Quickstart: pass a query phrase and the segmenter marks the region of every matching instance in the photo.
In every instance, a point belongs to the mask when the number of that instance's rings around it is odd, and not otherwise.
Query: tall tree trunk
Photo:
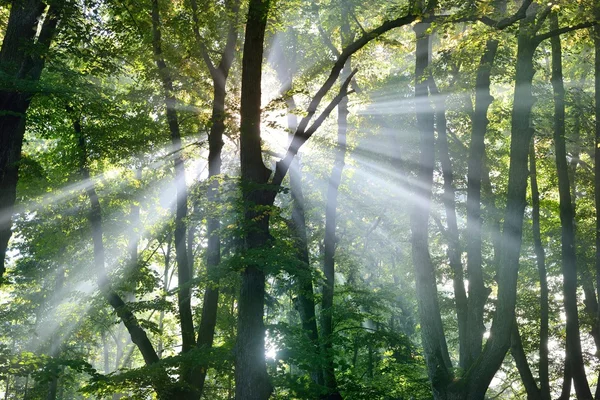
[[[19,164],[26,123],[25,117],[33,96],[30,86],[38,82],[45,64],[45,56],[51,44],[63,7],[62,2],[57,2],[49,8],[45,17],[46,5],[42,0],[13,0],[0,54],[0,70],[3,76],[2,89],[0,93],[0,282],[2,281],[5,270],[6,253],[11,235],[12,217],[16,196]],[[41,28],[37,35],[41,20]]]
[[[578,399],[592,399],[592,395],[587,381],[581,347],[577,303],[577,273],[575,239],[574,216],[571,200],[565,139],[565,93],[562,70],[562,55],[560,37],[555,35],[551,38],[552,54],[552,83],[554,95],[554,136],[560,205],[561,233],[561,243],[564,303],[566,318],[566,339],[573,381]],[[558,29],[558,17],[555,12],[550,17],[550,28],[554,30]]]
[[[515,315],[516,294],[520,249],[521,249],[523,216],[526,200],[529,147],[533,132],[531,125],[531,110],[534,102],[532,92],[532,80],[534,75],[533,58],[535,49],[540,42],[532,40],[533,19],[528,19],[520,22],[518,41],[515,87],[511,125],[510,161],[508,177],[508,187],[501,246],[502,250],[499,255],[498,272],[498,298],[490,336],[481,355],[477,359],[467,373],[468,381],[464,398],[471,399],[483,399],[488,387],[510,346],[512,327]]]
[[[540,199],[537,181],[537,174],[535,150],[534,143],[532,143],[530,149],[530,179],[532,203],[532,225],[534,245],[535,252],[540,284],[540,303],[539,364],[540,396],[542,400],[550,400],[549,371],[549,357],[548,348],[549,326],[548,286],[545,257],[545,253],[541,239],[540,226]]]
[[[464,282],[463,269],[461,258],[461,250],[456,211],[456,206],[453,171],[448,145],[446,115],[446,97],[441,95],[435,83],[433,76],[429,77],[429,89],[435,100],[435,121],[438,138],[437,142],[439,158],[441,163],[444,182],[444,188],[443,201],[446,213],[448,240],[448,253],[449,263],[453,273],[453,285],[455,296],[455,304],[458,326],[460,360],[464,361],[466,357],[468,331],[467,330],[468,305]]]
[[[105,252],[103,242],[102,209],[99,198],[94,185],[90,183],[85,190],[90,202],[91,207],[87,216],[91,226],[93,245],[94,263],[97,280],[100,291],[127,329],[131,337],[132,342],[136,345],[142,355],[146,365],[158,364],[159,358],[145,331],[141,326],[137,318],[120,296],[112,287],[105,269]],[[73,110],[69,108],[69,112],[72,114],[74,131],[78,140],[79,162],[80,172],[84,181],[90,181],[90,173],[88,165],[86,140],[79,117],[74,115]],[[182,394],[179,390],[171,387],[171,380],[165,370],[161,372],[153,383],[159,399],[166,400]]]
[[[420,139],[419,149],[420,153],[417,174],[418,185],[413,189],[418,195],[410,216],[412,256],[416,282],[418,308],[421,322],[422,342],[430,380],[435,398],[446,398],[445,390],[451,379],[450,369],[452,366],[447,347],[438,303],[436,277],[428,246],[428,226],[433,180],[433,172],[435,159],[434,136],[434,117],[428,94],[427,79],[427,68],[429,64],[429,46],[430,36],[426,32],[430,24],[420,23],[413,27],[417,36],[415,74],[415,100],[417,123]]]
[[[314,291],[310,263],[306,225],[305,211],[304,207],[305,203],[301,180],[301,167],[300,160],[297,156],[291,163],[289,168],[290,186],[290,193],[292,200],[292,228],[295,239],[295,247],[297,256],[300,263],[296,276],[297,296],[296,307],[300,316],[302,327],[313,346],[316,360],[320,352],[320,346],[315,307]],[[288,93],[293,88],[293,76],[295,65],[295,56],[291,55],[292,59],[289,63],[286,55],[282,53],[281,58],[283,64],[277,68],[278,78],[282,85],[280,92],[286,97],[288,134],[290,144],[299,123],[295,114],[296,105],[293,96]],[[324,385],[323,369],[321,363],[317,362],[311,366],[311,378],[317,385]],[[290,29],[288,33],[294,44],[291,49],[295,53],[295,39],[294,32]]]
[[[346,96],[338,103],[337,138],[333,168],[328,183],[325,219],[324,254],[323,270],[325,279],[322,289],[321,334],[322,350],[325,361],[323,371],[324,383],[330,393],[327,399],[333,400],[342,398],[338,391],[334,365],[333,332],[333,309],[335,282],[335,253],[337,245],[336,231],[337,219],[338,192],[341,181],[345,160],[348,124],[348,100]],[[341,38],[342,48],[351,42],[349,20],[347,5],[342,5]],[[340,79],[343,83],[351,72],[351,59],[349,56],[340,74]]]
[[[188,198],[183,155],[181,153],[181,140],[180,129],[176,107],[177,103],[173,88],[173,80],[162,54],[161,26],[158,0],[152,0],[152,12],[153,50],[156,63],[164,91],[166,110],[166,116],[171,138],[175,174],[176,200],[176,211],[174,235],[178,277],[178,299],[180,323],[182,342],[182,353],[186,353],[195,346],[195,336],[191,305],[191,290],[192,268],[187,250],[186,235],[186,221],[188,209],[187,202]],[[183,368],[183,373],[185,376],[187,368]]]
[[[215,67],[203,46],[201,46],[204,58],[213,80],[213,99],[211,121],[211,128],[208,139],[209,144],[208,167],[210,184],[208,189],[207,198],[216,205],[219,200],[219,184],[217,178],[221,173],[221,154],[225,129],[225,116],[226,82],[233,62],[235,49],[238,37],[238,26],[239,0],[231,0],[226,2],[226,7],[234,16],[229,28],[225,47],[219,65]],[[196,346],[205,350],[212,348],[217,318],[219,291],[219,265],[221,261],[220,222],[219,213],[210,212],[207,221],[207,235],[206,264],[208,280],[204,295],[201,320],[198,331]],[[207,363],[202,363],[194,368],[194,384],[197,396],[202,397],[207,371]],[[196,0],[191,0],[192,9],[194,17],[194,29],[197,41],[200,45],[200,39],[198,17],[198,9]]]
[[[468,159],[467,188],[467,228],[466,232],[467,240],[467,273],[469,282],[467,332],[460,342],[461,368],[469,368],[481,352],[484,331],[483,314],[488,292],[484,285],[482,259],[482,229],[481,206],[481,189],[485,150],[485,135],[488,125],[487,112],[493,100],[490,94],[490,76],[498,45],[497,40],[488,40],[478,68],[475,87],[475,109],[472,115],[472,131]]]
[[[594,168],[595,200],[596,222],[596,247],[595,258],[596,288],[600,299],[600,205],[600,26],[595,26],[593,33],[595,57],[594,66],[594,85],[595,93],[594,97],[595,101],[595,125]],[[596,0],[594,3],[594,15],[596,20],[600,20],[600,1]],[[596,318],[596,330],[600,332],[600,310]],[[600,400],[600,383],[596,387],[595,399]]]
[[[256,257],[254,250],[263,249],[270,242],[269,223],[269,212],[256,206],[272,205],[270,199],[273,195],[260,185],[267,184],[271,171],[263,164],[261,146],[261,81],[264,39],[268,12],[269,12],[270,0],[250,0],[247,20],[243,53],[242,74],[240,141],[241,174],[242,182],[242,198],[245,210],[244,223],[249,225],[244,230],[243,240],[244,250]],[[265,357],[265,331],[263,319],[265,290],[265,272],[260,268],[259,263],[251,259],[242,272],[241,287],[238,304],[238,325],[235,362],[236,400],[264,400],[270,397],[272,387],[266,370]]]

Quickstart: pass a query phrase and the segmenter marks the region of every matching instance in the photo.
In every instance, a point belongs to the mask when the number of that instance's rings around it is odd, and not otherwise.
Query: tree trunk
[[[467,383],[460,389],[457,384],[456,389],[467,392],[462,396],[467,399],[483,399],[488,387],[510,346],[512,327],[515,314],[516,294],[520,249],[521,249],[523,216],[526,203],[529,146],[533,133],[531,125],[531,110],[533,105],[532,80],[534,75],[533,58],[535,49],[540,42],[533,40],[531,32],[533,21],[529,19],[520,22],[518,41],[515,89],[512,113],[511,128],[510,161],[508,177],[508,187],[501,246],[502,250],[499,255],[498,272],[498,298],[490,336],[482,353],[467,372]]]
[[[421,331],[424,353],[429,377],[435,398],[446,398],[445,390],[451,379],[451,363],[445,338],[438,300],[435,272],[428,248],[428,224],[431,200],[435,154],[434,143],[434,114],[428,97],[427,78],[427,69],[430,57],[429,52],[429,45],[430,37],[426,32],[430,24],[418,23],[414,28],[417,37],[415,75],[415,100],[417,123],[420,139],[419,149],[420,153],[417,174],[419,185],[413,188],[417,195],[418,200],[414,203],[410,218],[412,255],[416,281],[417,301],[421,324]]]
[[[549,357],[548,348],[549,326],[548,286],[545,257],[545,253],[541,239],[540,228],[540,200],[537,179],[537,175],[536,160],[534,144],[532,143],[530,149],[530,177],[532,204],[532,225],[534,246],[540,283],[540,321],[539,368],[540,394],[542,400],[550,400],[549,371]]]
[[[50,47],[63,6],[61,2],[57,2],[49,9],[45,18],[43,18],[46,6],[41,0],[13,0],[0,54],[0,70],[4,76],[0,93],[0,283],[4,275],[6,253],[11,235],[12,217],[16,196],[19,164],[26,123],[25,117],[33,95],[29,90],[31,85],[38,82],[45,63],[45,55]],[[36,37],[40,22],[42,26]]]
[[[325,361],[323,371],[324,383],[330,394],[325,398],[333,400],[342,398],[338,391],[334,365],[333,332],[333,309],[335,282],[335,253],[337,245],[336,229],[337,221],[338,191],[342,176],[345,160],[348,124],[348,100],[346,96],[338,103],[337,138],[333,168],[328,182],[325,221],[324,254],[323,270],[325,279],[322,289],[321,334],[322,350]],[[346,46],[351,40],[347,5],[342,5],[341,39],[342,47]],[[340,81],[344,82],[351,72],[351,59],[349,56],[340,74]]]
[[[573,208],[571,200],[565,139],[565,93],[562,70],[562,55],[560,37],[555,35],[551,38],[552,54],[552,83],[554,95],[554,136],[560,205],[561,233],[561,243],[564,303],[566,318],[566,339],[573,381],[578,399],[592,399],[592,395],[587,381],[581,347],[577,303],[577,274],[574,221]],[[558,16],[553,12],[550,16],[550,26],[552,30],[558,29]]]
[[[88,219],[91,225],[93,245],[94,263],[99,290],[124,324],[130,334],[132,342],[136,345],[142,355],[146,365],[151,365],[158,362],[159,358],[145,331],[140,325],[138,320],[118,293],[113,289],[105,270],[105,253],[103,241],[102,211],[100,202],[94,184],[89,184],[86,189],[86,193],[90,201],[91,206],[88,215]],[[79,117],[74,117],[73,126],[78,142],[80,172],[84,181],[90,182],[90,174],[88,166],[86,141]],[[172,388],[169,376],[164,372],[154,382],[154,387],[160,399],[165,400],[181,394],[179,390]],[[72,115],[74,112],[69,110]]]
[[[488,124],[487,112],[493,100],[490,94],[490,76],[498,45],[497,40],[488,40],[478,68],[475,87],[475,109],[472,115],[472,131],[468,159],[467,188],[467,228],[466,232],[467,240],[467,272],[469,283],[468,303],[467,332],[465,337],[461,338],[460,347],[461,361],[459,365],[463,368],[469,368],[481,352],[483,335],[485,330],[483,319],[484,308],[488,294],[484,284],[482,264],[482,229],[481,206],[481,185],[485,152],[485,136]]]
[[[205,59],[213,80],[213,98],[210,133],[208,138],[209,146],[208,164],[210,184],[207,195],[208,200],[214,204],[219,203],[219,184],[217,178],[221,173],[221,153],[223,145],[223,135],[225,131],[225,115],[226,83],[233,60],[238,36],[239,0],[226,1],[227,8],[234,16],[229,28],[225,48],[219,64],[215,69],[206,53]],[[220,217],[218,213],[210,212],[207,221],[207,252],[206,265],[208,279],[203,299],[202,316],[198,331],[196,346],[205,350],[212,349],[217,318],[219,291],[219,265],[221,261],[220,224]],[[197,396],[202,397],[207,371],[207,363],[202,363],[194,368],[194,384]],[[198,9],[196,0],[192,0],[191,3],[193,11],[196,37],[200,38],[197,17]]]
[[[251,259],[256,256],[256,250],[263,249],[270,243],[269,223],[269,212],[257,207],[273,205],[270,201],[271,195],[263,185],[267,183],[271,171],[265,167],[262,158],[260,129],[261,115],[261,81],[264,39],[268,12],[270,4],[270,0],[250,0],[247,20],[243,53],[242,74],[240,141],[241,174],[242,182],[242,198],[245,211],[244,220],[245,227],[243,238],[244,249],[249,255],[249,260],[242,273],[241,288],[238,303],[238,325],[235,362],[236,400],[264,400],[269,398],[272,391],[272,387],[266,370],[265,357],[265,330],[263,321],[265,288],[265,273],[260,267],[258,262]]]
[[[183,157],[181,153],[181,138],[177,110],[177,101],[174,94],[172,78],[162,54],[161,26],[158,0],[152,0],[152,14],[153,48],[155,60],[163,87],[166,107],[166,116],[171,138],[175,175],[176,201],[176,211],[174,235],[178,277],[178,299],[180,323],[182,342],[182,354],[192,349],[195,344],[195,336],[191,305],[191,290],[192,268],[189,262],[187,249],[186,236],[187,200],[188,196],[185,175],[185,169]],[[186,368],[181,372],[186,376]]]
[[[600,26],[595,26],[593,33],[595,56],[594,67],[595,95],[595,123],[594,172],[596,224],[596,243],[595,261],[596,285],[599,295],[600,293],[600,264]],[[596,20],[600,20],[600,1],[596,0],[594,3],[594,13]],[[594,395],[596,400],[600,400],[600,378]],[[596,318],[596,330],[600,332],[600,310]]]
[[[315,307],[314,291],[310,264],[304,204],[305,204],[301,181],[301,165],[298,156],[291,162],[289,170],[290,184],[290,193],[292,200],[292,228],[295,239],[295,246],[298,259],[300,263],[296,276],[297,298],[295,305],[298,311],[303,329],[313,346],[315,358],[319,359],[320,346]],[[296,106],[293,96],[286,94],[293,88],[293,70],[295,66],[295,58],[292,54],[292,61],[288,63],[286,54],[281,54],[281,60],[284,65],[280,65],[277,69],[278,78],[282,85],[280,92],[286,97],[288,134],[290,144],[298,125],[295,113]],[[314,361],[310,372],[312,381],[319,385],[324,385],[323,369],[321,363]],[[290,37],[294,35],[293,31],[288,31]],[[292,51],[295,51],[295,38]]]
[[[445,96],[442,96],[436,86],[433,76],[429,76],[429,89],[432,95],[435,99],[435,122],[438,135],[438,153],[442,168],[442,173],[444,180],[444,188],[443,201],[446,213],[448,240],[448,252],[449,263],[453,273],[453,285],[455,296],[455,303],[458,325],[459,346],[460,360],[466,360],[467,340],[467,319],[468,307],[466,291],[465,290],[459,233],[457,221],[453,170],[450,157],[448,144],[447,133]],[[461,362],[458,363],[462,366]]]
[[[516,319],[513,323],[511,335],[511,352],[527,394],[527,400],[541,400],[541,393],[534,378],[528,363],[526,355],[524,351]]]

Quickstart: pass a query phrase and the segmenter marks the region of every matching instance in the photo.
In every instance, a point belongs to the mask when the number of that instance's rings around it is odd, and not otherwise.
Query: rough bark
[[[187,202],[188,198],[186,182],[184,161],[181,151],[181,138],[180,129],[176,106],[177,102],[173,88],[173,80],[162,53],[161,23],[158,0],[152,0],[152,26],[153,38],[152,43],[155,60],[164,92],[166,111],[166,116],[171,138],[175,175],[176,201],[176,210],[174,234],[178,279],[178,297],[179,315],[182,343],[182,354],[190,351],[195,345],[195,336],[191,305],[191,290],[192,268],[187,250],[186,233],[186,221],[188,210]]]
[[[45,64],[45,57],[54,36],[63,5],[59,1],[49,8],[46,17],[42,18],[47,5],[42,0],[13,0],[0,54],[0,70],[3,76],[0,94],[0,283],[4,275],[6,253],[11,235],[12,217],[16,196],[19,164],[26,123],[26,114],[33,96],[32,85],[38,82]],[[36,34],[41,23],[39,35]]]
[[[561,221],[561,255],[563,278],[563,290],[566,319],[566,338],[573,381],[578,399],[593,399],[586,376],[580,341],[579,322],[577,306],[577,273],[575,239],[574,216],[571,200],[565,137],[565,93],[562,69],[562,50],[559,36],[555,36],[551,38],[552,54],[552,82],[554,97],[554,134],[555,156],[558,179],[560,217]],[[550,26],[552,30],[558,30],[558,17],[554,12],[550,17]]]
[[[467,334],[461,342],[465,347],[460,349],[461,359],[460,364],[462,368],[469,368],[481,352],[483,335],[485,330],[483,319],[484,306],[489,292],[485,286],[483,276],[482,253],[481,182],[482,178],[485,150],[485,144],[484,140],[488,125],[487,112],[493,100],[490,94],[490,76],[498,45],[497,40],[488,40],[478,68],[475,87],[475,109],[472,115],[472,128],[471,141],[469,146],[467,184],[467,228],[466,232],[467,268],[467,274],[469,282],[467,328]]]
[[[240,133],[240,152],[242,187],[242,196],[246,226],[244,230],[243,241],[244,250],[251,254],[255,254],[255,250],[264,249],[270,241],[269,226],[269,213],[256,206],[273,205],[264,186],[268,181],[270,170],[265,167],[262,158],[260,129],[261,115],[261,81],[264,39],[268,12],[269,12],[270,0],[251,0],[249,4],[243,53]],[[241,288],[238,303],[238,325],[235,362],[236,400],[263,400],[269,398],[272,391],[272,387],[266,370],[264,349],[265,339],[265,330],[263,321],[265,288],[265,273],[256,261],[250,260],[242,272]]]
[[[541,239],[540,226],[540,198],[537,180],[537,175],[536,160],[534,144],[532,142],[530,150],[530,180],[532,204],[532,225],[534,248],[540,284],[540,323],[539,368],[540,394],[543,400],[550,400],[549,371],[549,356],[548,349],[549,327],[549,317],[548,286],[545,257],[545,253]]]

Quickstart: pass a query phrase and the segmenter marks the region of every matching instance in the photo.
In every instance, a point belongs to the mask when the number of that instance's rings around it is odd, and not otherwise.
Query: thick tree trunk
[[[537,179],[537,175],[536,160],[534,144],[532,142],[530,150],[530,179],[532,203],[532,229],[536,259],[540,283],[540,323],[539,368],[540,394],[542,400],[550,400],[548,339],[549,335],[549,317],[548,286],[545,257],[545,253],[541,239],[540,226],[540,200]]]
[[[417,174],[418,186],[414,188],[418,199],[413,206],[410,218],[412,255],[416,281],[417,299],[421,325],[423,348],[429,376],[435,398],[445,399],[447,386],[451,380],[451,364],[444,333],[440,312],[437,294],[437,287],[434,267],[430,255],[428,245],[428,224],[431,200],[435,154],[434,143],[434,117],[428,94],[426,69],[429,63],[429,45],[430,37],[426,32],[430,24],[418,23],[414,28],[417,37],[415,75],[415,100],[417,123],[420,139],[419,148],[420,152]]]
[[[33,95],[28,87],[38,82],[45,63],[45,56],[53,38],[63,5],[59,1],[49,9],[45,18],[43,18],[46,6],[42,0],[13,0],[0,54],[0,70],[3,76],[0,95],[0,283],[4,275],[6,253],[11,235],[12,217],[16,196],[19,162],[21,158],[21,151],[25,130],[25,117]],[[42,26],[39,35],[35,36],[41,21]]]
[[[581,347],[577,303],[577,273],[575,239],[574,216],[571,200],[565,139],[565,93],[562,70],[562,55],[560,37],[554,35],[551,39],[552,53],[552,83],[554,95],[554,136],[560,205],[561,233],[561,242],[564,304],[566,317],[566,338],[573,381],[578,399],[593,399],[587,380]],[[550,25],[552,30],[558,29],[558,16],[554,12],[550,17]]]
[[[258,262],[251,259],[256,256],[255,250],[266,248],[270,240],[269,227],[269,213],[257,207],[273,205],[270,199],[274,196],[261,186],[267,183],[271,172],[263,164],[261,146],[261,80],[265,29],[270,5],[270,0],[250,0],[246,28],[243,54],[242,77],[240,137],[240,155],[241,163],[242,195],[245,211],[245,226],[243,240],[244,250],[248,252],[250,260],[242,272],[241,288],[238,303],[238,325],[235,364],[236,389],[235,396],[236,400],[264,400],[269,398],[272,391],[272,387],[266,370],[265,357],[265,330],[263,321],[265,288],[265,273],[260,267]]]
[[[475,89],[475,108],[472,118],[472,131],[468,159],[467,188],[467,228],[466,232],[467,240],[467,274],[469,282],[467,328],[466,336],[460,340],[461,346],[460,350],[461,358],[460,367],[469,368],[481,352],[484,331],[483,314],[488,292],[484,284],[482,258],[482,229],[481,206],[481,185],[485,152],[485,144],[484,140],[488,125],[487,112],[493,100],[490,94],[490,76],[498,45],[497,40],[488,40],[478,68]]]

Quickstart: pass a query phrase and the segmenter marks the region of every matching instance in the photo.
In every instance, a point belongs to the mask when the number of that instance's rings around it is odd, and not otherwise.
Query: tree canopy
[[[277,399],[368,400],[600,399],[600,1],[412,0],[379,1],[327,0],[0,0],[0,397],[4,399],[216,399],[257,400]]]

